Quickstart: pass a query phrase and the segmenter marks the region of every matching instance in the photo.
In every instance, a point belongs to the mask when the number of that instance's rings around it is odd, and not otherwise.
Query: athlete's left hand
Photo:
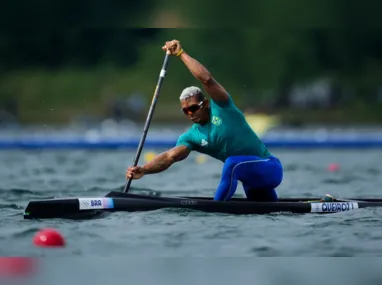
[[[163,47],[161,48],[165,51],[170,51],[171,55],[176,55],[180,52],[182,48],[180,42],[177,40],[173,40],[171,41],[167,41]]]
[[[126,178],[128,179],[130,178],[135,179],[139,179],[144,176],[144,170],[143,168],[139,166],[134,166],[136,167],[129,167],[126,172]]]

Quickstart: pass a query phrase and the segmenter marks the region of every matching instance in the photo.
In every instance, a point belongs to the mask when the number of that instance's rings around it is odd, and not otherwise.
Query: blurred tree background
[[[161,47],[166,40],[179,39],[186,50],[207,67],[235,98],[238,105],[245,111],[281,114],[286,122],[358,122],[373,123],[382,121],[382,28],[379,14],[382,9],[382,1],[373,3],[349,1],[314,1],[307,3],[303,1],[288,2],[279,0],[246,2],[238,0],[234,3],[196,0],[175,5],[169,1],[140,0],[134,3],[96,0],[91,3],[68,1],[42,1],[38,4],[24,1],[7,2],[0,12],[0,22],[5,29],[0,30],[0,112],[6,113],[23,123],[66,123],[79,116],[108,117],[112,105],[119,107],[127,103],[121,99],[130,98],[133,94],[144,99],[146,112],[154,90],[163,59]],[[160,121],[179,119],[178,95],[184,87],[199,84],[177,58],[171,58],[155,117]]]

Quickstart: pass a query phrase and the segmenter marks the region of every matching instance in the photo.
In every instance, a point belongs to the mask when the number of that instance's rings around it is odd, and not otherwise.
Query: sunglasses
[[[202,101],[198,104],[192,105],[186,108],[182,108],[181,111],[186,115],[194,114],[196,112],[200,109],[201,109],[204,101]]]

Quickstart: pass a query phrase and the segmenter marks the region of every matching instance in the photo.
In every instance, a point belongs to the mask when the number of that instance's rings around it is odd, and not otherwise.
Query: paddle
[[[147,134],[151,121],[159,94],[161,89],[162,83],[165,77],[166,70],[170,54],[170,51],[168,51],[165,56],[162,68],[159,76],[157,85],[154,92],[153,98],[145,124],[143,134],[139,143],[138,148],[136,155],[134,159],[133,166],[137,166],[143,147]],[[124,188],[123,193],[127,193],[130,187],[133,178],[129,178]]]

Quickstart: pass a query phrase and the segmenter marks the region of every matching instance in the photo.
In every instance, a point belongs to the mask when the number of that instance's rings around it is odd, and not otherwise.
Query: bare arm
[[[143,166],[144,172],[146,174],[152,174],[161,172],[167,169],[174,163],[183,160],[189,155],[190,151],[186,146],[179,146],[171,149],[158,155],[151,161]]]
[[[219,102],[227,102],[229,98],[227,92],[222,85],[215,80],[212,76],[210,72],[200,63],[189,55],[184,51],[180,56],[181,59],[193,75],[197,79],[202,83],[205,89],[214,101]]]

